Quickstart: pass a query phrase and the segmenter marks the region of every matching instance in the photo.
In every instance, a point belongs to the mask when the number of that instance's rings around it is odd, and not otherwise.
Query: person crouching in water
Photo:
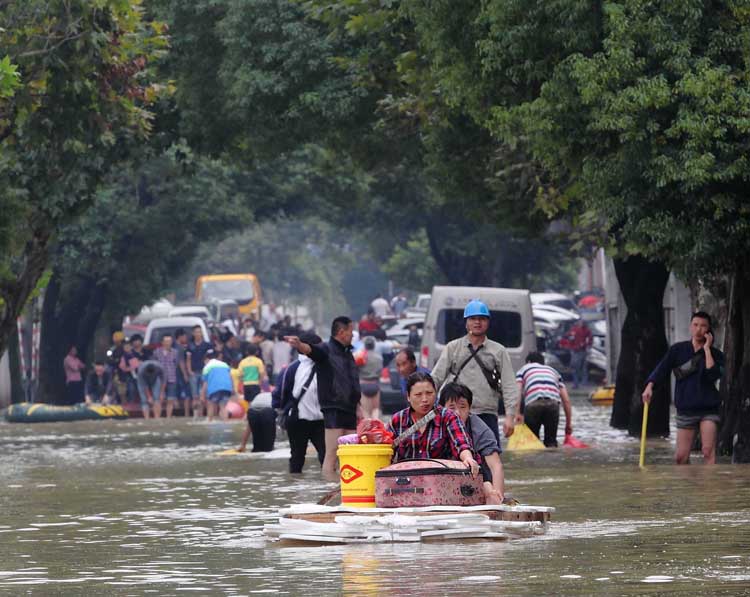
[[[557,436],[560,406],[562,405],[565,415],[565,435],[572,435],[572,409],[568,393],[560,373],[552,367],[545,365],[544,355],[537,352],[532,352],[527,356],[525,365],[517,372],[516,377],[521,400],[515,422],[519,424],[525,423],[534,434],[540,439],[541,426],[544,426],[544,447],[558,447]]]
[[[408,407],[394,414],[387,427],[396,439],[434,410],[434,413],[423,428],[414,432],[405,438],[395,447],[393,459],[394,463],[407,459],[427,459],[431,458],[462,461],[471,471],[472,476],[476,476],[480,469],[472,446],[471,437],[467,433],[462,422],[456,413],[441,406],[436,406],[436,398],[437,392],[434,380],[429,374],[417,372],[409,376],[407,383]]]
[[[484,479],[484,491],[487,504],[500,505],[504,498],[504,473],[501,458],[502,449],[498,444],[492,431],[479,416],[470,412],[473,399],[473,394],[468,387],[459,383],[453,382],[445,385],[440,394],[439,404],[458,415],[462,422],[467,433],[471,437],[474,450],[482,459],[480,466]]]
[[[212,421],[216,413],[216,407],[219,406],[219,413],[222,420],[227,421],[226,405],[233,393],[233,384],[229,365],[217,358],[217,354],[213,349],[209,349],[204,356],[204,367],[202,371],[202,377],[201,402],[207,403],[208,420]]]

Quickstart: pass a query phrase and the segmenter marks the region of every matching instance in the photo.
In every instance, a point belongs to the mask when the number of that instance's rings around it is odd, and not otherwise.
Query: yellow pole
[[[648,416],[649,402],[645,402],[643,410],[642,430],[641,437],[640,452],[639,467],[644,469],[645,458],[646,436],[647,424]]]

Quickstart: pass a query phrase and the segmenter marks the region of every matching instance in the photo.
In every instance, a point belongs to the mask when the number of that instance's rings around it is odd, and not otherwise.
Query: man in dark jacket
[[[692,445],[697,431],[700,433],[704,463],[715,464],[715,457],[717,430],[719,421],[720,395],[716,386],[722,375],[724,364],[724,354],[712,346],[714,339],[711,329],[711,318],[706,312],[698,311],[692,315],[690,326],[691,340],[674,344],[648,378],[642,397],[644,403],[650,402],[654,385],[660,382],[668,382],[670,373],[674,373],[676,379],[674,401],[677,413],[676,424],[678,429],[675,458],[676,464],[688,464]]]
[[[336,454],[338,437],[356,432],[358,406],[361,396],[357,368],[352,354],[353,322],[347,317],[338,317],[332,322],[331,337],[328,342],[313,345],[302,342],[298,336],[288,336],[283,338],[301,354],[308,356],[317,364],[318,397],[320,406],[324,416],[326,453],[322,468],[324,474],[331,477],[336,475]]]

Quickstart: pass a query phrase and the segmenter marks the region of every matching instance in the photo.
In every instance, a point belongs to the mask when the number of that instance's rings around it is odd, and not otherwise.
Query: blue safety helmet
[[[481,301],[477,299],[472,299],[474,300],[469,301],[464,310],[464,319],[477,316],[490,318],[490,314],[489,310],[486,304]]]

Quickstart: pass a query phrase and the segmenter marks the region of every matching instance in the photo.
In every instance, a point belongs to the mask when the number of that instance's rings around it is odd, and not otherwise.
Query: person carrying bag
[[[279,410],[279,422],[281,427],[286,430],[290,443],[290,452],[289,467],[290,473],[302,473],[308,444],[311,441],[316,450],[321,466],[325,455],[325,432],[323,415],[318,399],[317,365],[308,357],[300,353],[297,361],[291,364],[284,372],[278,385],[273,392],[273,406]],[[321,339],[313,334],[302,340],[307,343],[320,343]]]

